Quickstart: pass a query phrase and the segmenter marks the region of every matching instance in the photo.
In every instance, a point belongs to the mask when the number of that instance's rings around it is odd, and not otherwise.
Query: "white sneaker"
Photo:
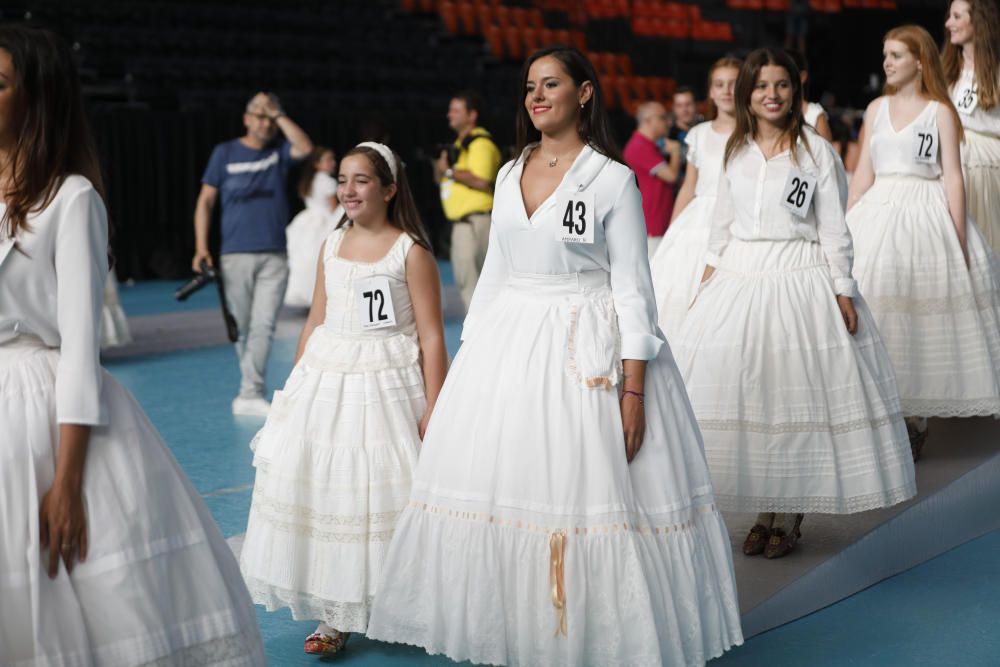
[[[262,397],[236,397],[232,403],[232,414],[238,416],[246,416],[267,417],[270,407],[270,403]]]

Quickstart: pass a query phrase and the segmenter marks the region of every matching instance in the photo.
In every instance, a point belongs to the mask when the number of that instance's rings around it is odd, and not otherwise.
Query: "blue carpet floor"
[[[807,617],[757,637],[711,664],[728,667],[868,666],[877,667],[908,667],[916,665],[983,667],[1000,665],[1000,533],[990,534]],[[263,420],[232,417],[228,406],[238,386],[238,371],[231,347],[215,347],[112,362],[106,367],[134,393],[205,500],[227,538],[244,533],[254,473],[248,444]],[[311,622],[294,622],[287,611],[268,613],[259,609],[258,616],[271,666],[316,665],[317,659],[302,654],[302,640],[316,625]],[[331,662],[356,667],[405,667],[455,664],[441,657],[426,656],[421,650],[358,639],[351,642],[349,650]],[[173,283],[146,284],[122,289],[122,300],[129,315],[168,311]],[[288,338],[275,343],[268,370],[269,387],[280,387],[290,370],[295,341]],[[445,329],[451,354],[457,349],[460,324],[450,321]],[[203,290],[208,306],[214,308],[215,295]]]

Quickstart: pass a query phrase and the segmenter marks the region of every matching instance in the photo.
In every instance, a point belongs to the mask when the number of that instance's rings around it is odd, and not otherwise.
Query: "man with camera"
[[[246,134],[240,138],[218,144],[213,151],[203,176],[194,216],[196,250],[192,263],[193,269],[200,274],[204,264],[213,268],[208,239],[213,209],[217,203],[221,205],[221,267],[227,305],[235,319],[239,336],[235,344],[241,375],[240,392],[231,404],[234,415],[266,416],[270,405],[265,396],[264,374],[278,314],[282,303],[288,276],[285,230],[289,217],[286,183],[289,170],[294,162],[308,155],[313,147],[309,136],[283,112],[276,95],[260,92],[248,102],[243,118]]]
[[[455,95],[450,102],[447,116],[450,128],[458,134],[455,142],[442,151],[434,166],[435,181],[439,183],[444,214],[452,222],[451,257],[456,282],[467,309],[485,259],[488,242],[495,181],[501,164],[501,153],[488,131],[476,125],[481,104],[478,95],[469,90]]]

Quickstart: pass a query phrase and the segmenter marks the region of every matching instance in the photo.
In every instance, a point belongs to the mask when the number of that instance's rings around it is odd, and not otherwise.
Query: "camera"
[[[442,143],[440,144],[435,144],[431,152],[432,160],[436,160],[443,152],[447,154],[447,160],[449,167],[453,167],[457,161],[461,149],[452,143]]]
[[[201,260],[200,271],[194,278],[177,290],[174,295],[176,300],[183,301],[213,281],[217,286],[223,320],[226,326],[227,336],[230,341],[235,343],[238,339],[238,328],[234,317],[228,309],[225,295],[224,284],[218,271],[205,260]]]
[[[201,271],[195,275],[193,279],[175,291],[174,298],[179,301],[184,301],[193,294],[212,282],[218,280],[219,276],[214,267],[210,266],[207,261],[203,260],[200,266]]]

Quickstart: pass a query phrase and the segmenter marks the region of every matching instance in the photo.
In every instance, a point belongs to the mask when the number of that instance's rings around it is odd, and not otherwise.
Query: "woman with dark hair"
[[[632,172],[623,164],[610,137],[598,79],[586,58],[571,47],[550,47],[530,56],[522,73],[523,99],[517,113],[518,157],[499,172],[488,256],[463,329],[463,341],[427,430],[409,504],[398,521],[369,625],[369,637],[418,645],[454,659],[501,665],[697,665],[742,642],[728,535],[715,503],[697,428],[671,354],[658,327],[649,274],[641,199]]]
[[[783,51],[760,48],[747,56],[736,83],[736,128],[727,142],[702,286],[674,343],[682,372],[702,433],[719,505],[725,510],[760,513],[743,544],[744,554],[780,558],[795,549],[804,513],[847,514],[893,505],[915,495],[914,475],[891,362],[851,274],[853,244],[844,219],[845,175],[835,149],[803,121],[800,77],[794,63]]]
[[[847,219],[857,252],[856,273],[861,290],[868,301],[892,359],[916,461],[927,438],[927,417],[1000,416],[1000,263],[975,222],[967,217],[960,149],[962,130],[960,115],[951,102],[936,43],[924,28],[909,24],[889,31],[884,39],[885,94],[872,102],[865,113],[865,132],[858,168],[851,182]]]
[[[333,173],[336,168],[336,160],[332,149],[322,146],[316,146],[303,165],[298,186],[298,192],[306,207],[296,215],[286,229],[289,276],[284,298],[285,305],[296,307],[308,307],[312,302],[313,290],[316,278],[317,251],[337,223],[343,216],[343,208],[339,206],[337,195],[337,182]]]
[[[319,248],[313,304],[299,341],[294,367],[282,391],[276,392],[266,424],[253,440],[257,472],[241,566],[255,601],[271,610],[287,606],[296,620],[320,620],[316,630],[305,639],[305,652],[326,656],[342,651],[351,632],[365,632],[384,557],[397,517],[407,502],[420,443],[447,371],[438,270],[418,216],[401,162],[387,145],[366,141],[347,153],[340,164],[339,191],[346,215]]]
[[[945,25],[946,40],[941,53],[945,78],[964,129],[964,141],[961,148],[961,161],[964,174],[968,214],[977,223],[996,253],[1000,254],[1000,8],[995,0],[952,0]]]
[[[69,47],[49,32],[9,25],[0,27],[0,396],[0,425],[0,571],[4,576],[0,621],[0,661],[19,666],[86,665],[120,667],[143,665],[263,665],[265,660],[252,605],[233,556],[205,506],[133,398],[99,366],[100,321],[103,287],[108,271],[108,230],[98,163],[83,108],[78,78]]]

